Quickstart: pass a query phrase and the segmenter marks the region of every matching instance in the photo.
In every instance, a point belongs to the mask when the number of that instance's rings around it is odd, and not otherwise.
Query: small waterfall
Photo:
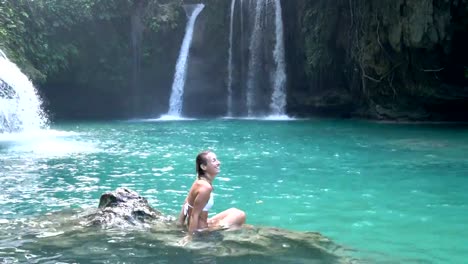
[[[231,5],[231,13],[229,35],[228,80],[228,115],[233,113],[230,109],[245,105],[245,110],[234,112],[244,114],[248,117],[258,117],[268,115],[272,118],[281,117],[282,119],[286,117],[286,81],[287,83],[282,9],[280,0],[240,0],[240,11],[234,11],[236,1],[232,0]],[[242,99],[239,106],[233,105],[232,98],[234,94]],[[234,23],[239,15],[240,24]],[[234,51],[237,42],[239,48]]]
[[[240,82],[238,83],[244,84],[245,82],[246,77],[245,66],[245,54],[244,50],[246,45],[245,46],[244,21],[244,0],[240,0],[240,51],[240,66],[239,64],[240,76],[239,75]],[[246,96],[242,96],[242,92],[240,92],[241,96],[240,97],[242,98]]]
[[[143,33],[145,28],[143,22],[144,8],[145,8],[142,1],[138,2],[135,8],[132,12],[130,23],[131,23],[130,29],[132,52],[132,86],[131,93],[132,103],[131,107],[133,115],[137,115],[139,112],[141,104],[141,87],[140,78],[141,68],[142,48],[141,48],[143,37]]]
[[[259,52],[261,41],[261,20],[264,2],[264,0],[258,0],[256,2],[254,24],[251,36],[249,48],[249,54],[250,54],[248,67],[247,86],[246,97],[246,101],[247,113],[248,117],[252,117],[254,113],[253,111],[254,103],[254,91],[256,87],[257,83],[258,70],[260,66]]]
[[[186,5],[186,10],[188,14],[189,13],[187,10],[195,7],[191,13],[188,20],[185,34],[180,51],[176,66],[170,99],[169,106],[168,115],[171,116],[180,117],[182,109],[182,101],[186,76],[186,71],[189,58],[189,52],[192,40],[195,22],[198,16],[205,6],[202,4],[197,4],[195,5]]]
[[[282,15],[282,10],[280,0],[275,0],[275,46],[273,54],[276,68],[275,69],[273,84],[273,90],[270,107],[271,111],[271,115],[280,116],[285,115],[286,97],[286,91],[285,87],[286,83],[285,57],[284,50],[284,37]]]
[[[35,88],[32,83],[25,74],[23,74],[19,68],[6,57],[4,53],[0,49],[0,133],[5,133],[18,132],[30,130],[36,130],[45,128],[48,124],[47,117],[41,108],[42,101],[40,99]]]
[[[232,86],[233,64],[232,54],[233,42],[233,35],[234,13],[236,1],[237,0],[232,0],[231,4],[230,23],[229,43],[228,60],[228,76],[227,93],[228,91],[227,100],[227,116],[230,117],[232,116],[232,100],[233,102],[232,93]]]

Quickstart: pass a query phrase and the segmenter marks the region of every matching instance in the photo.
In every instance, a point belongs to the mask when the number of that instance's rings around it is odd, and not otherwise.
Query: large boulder
[[[169,216],[165,216],[160,212],[151,207],[148,202],[147,199],[141,196],[136,192],[127,188],[118,188],[112,192],[107,192],[101,195],[98,207],[96,211],[86,216],[85,224],[90,225],[106,227],[118,227],[139,226],[147,226],[152,222],[169,222],[174,220],[174,218]]]

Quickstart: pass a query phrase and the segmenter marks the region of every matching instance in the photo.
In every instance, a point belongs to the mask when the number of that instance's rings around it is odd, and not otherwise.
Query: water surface
[[[156,252],[166,252],[167,260],[159,255],[161,262],[172,260],[182,263],[216,263],[216,259],[204,258],[193,260],[193,256],[178,249],[167,250],[143,234],[122,234],[106,233],[106,237],[76,232],[76,236],[87,242],[80,247],[72,243],[68,245],[58,234],[49,234],[52,241],[62,240],[63,244],[46,247],[34,246],[39,238],[37,233],[28,233],[26,223],[32,219],[40,219],[69,210],[76,212],[97,206],[101,193],[123,186],[131,188],[147,198],[152,205],[167,214],[176,215],[195,176],[194,159],[197,153],[206,149],[214,150],[222,163],[220,173],[215,181],[215,204],[211,213],[219,212],[230,207],[238,207],[247,212],[249,224],[261,226],[272,226],[298,231],[318,231],[339,244],[354,250],[357,257],[369,262],[402,263],[464,263],[467,258],[468,232],[465,226],[468,221],[468,158],[468,128],[462,125],[431,125],[387,124],[356,121],[321,120],[271,121],[247,120],[188,120],[184,121],[138,121],[58,124],[42,135],[15,138],[10,135],[0,135],[0,253],[0,258],[6,261],[35,262],[110,262],[144,263],[154,259]],[[218,263],[249,261],[248,257],[244,259],[218,259]],[[105,254],[118,250],[120,254]]]

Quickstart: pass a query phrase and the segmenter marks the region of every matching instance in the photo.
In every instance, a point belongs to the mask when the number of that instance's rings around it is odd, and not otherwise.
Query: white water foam
[[[162,115],[160,118],[156,119],[148,119],[146,120],[153,121],[184,121],[197,120],[193,118],[188,118],[175,115]]]
[[[5,149],[10,154],[14,153],[21,154],[22,157],[29,154],[35,157],[49,157],[66,156],[71,154],[100,152],[95,143],[83,141],[76,137],[82,135],[78,133],[70,131],[48,130],[30,130],[16,133],[6,133],[0,134],[0,150]]]
[[[48,127],[48,120],[46,115],[41,108],[42,102],[39,97],[36,89],[26,75],[20,70],[18,66],[9,60],[4,53],[0,51],[0,133],[43,129]]]

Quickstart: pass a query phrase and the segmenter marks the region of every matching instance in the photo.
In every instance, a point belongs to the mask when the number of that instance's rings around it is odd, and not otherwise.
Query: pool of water
[[[359,121],[319,120],[264,121],[258,120],[194,120],[157,122],[159,121],[139,121],[56,124],[51,130],[38,133],[15,135],[0,135],[0,260],[43,263],[70,262],[147,263],[153,256],[154,247],[163,250],[142,234],[120,234],[108,233],[104,236],[81,235],[80,230],[73,233],[87,243],[77,245],[58,237],[64,243],[49,248],[41,240],[41,246],[34,246],[38,241],[38,235],[27,232],[25,223],[69,210],[78,211],[96,207],[101,194],[122,186],[133,189],[149,200],[150,204],[167,214],[176,215],[195,176],[194,160],[197,153],[206,149],[214,150],[221,162],[221,172],[214,182],[215,202],[212,214],[231,207],[238,207],[247,213],[247,223],[257,226],[268,226],[297,231],[318,231],[342,246],[353,249],[357,258],[374,263],[464,263],[468,257],[466,249],[468,242],[468,193],[465,189],[468,185],[468,127],[461,125],[388,124]],[[168,259],[160,257],[161,263],[171,263],[170,259],[183,263],[215,263],[216,259],[196,258],[184,251],[172,250]],[[225,259],[217,263],[246,262],[249,258],[239,259]],[[119,255],[105,253],[119,250]],[[303,263],[292,259],[289,263]]]

